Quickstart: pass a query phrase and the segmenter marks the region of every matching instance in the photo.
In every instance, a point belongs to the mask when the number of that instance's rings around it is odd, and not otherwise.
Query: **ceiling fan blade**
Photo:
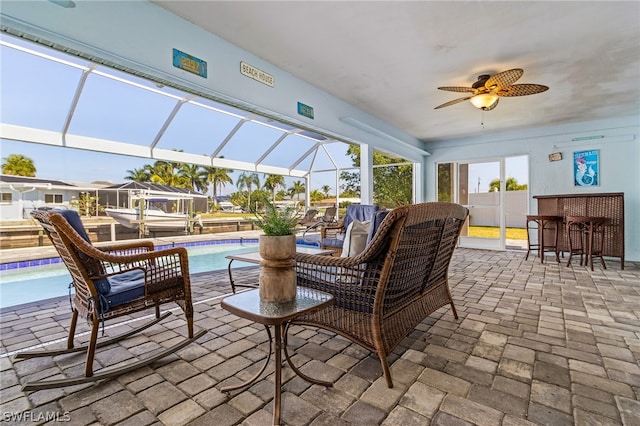
[[[532,95],[546,91],[550,88],[544,85],[534,84],[515,84],[501,89],[496,92],[498,96],[505,97],[510,97]]]
[[[456,92],[462,92],[475,93],[476,89],[474,89],[470,87],[453,87],[449,86],[447,87],[438,87],[439,90],[442,90]]]
[[[433,109],[438,109],[450,106],[470,99],[474,96],[468,96],[470,97],[466,97],[460,98],[447,102],[436,107]]]
[[[501,72],[490,77],[485,83],[485,87],[490,90],[500,90],[512,85],[516,81],[523,75],[524,70],[516,68]]]

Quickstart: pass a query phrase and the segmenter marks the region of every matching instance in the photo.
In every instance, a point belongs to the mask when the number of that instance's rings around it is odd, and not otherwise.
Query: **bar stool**
[[[540,215],[527,215],[526,219],[527,239],[528,247],[525,259],[526,261],[531,250],[537,250],[540,258],[540,262],[543,263],[544,259],[544,253],[552,251],[555,255],[557,262],[561,262],[558,255],[558,233],[559,227],[562,220],[562,216]],[[537,243],[531,243],[530,230],[536,229],[530,227],[531,222],[537,224],[537,232],[538,236]],[[553,230],[554,235],[553,240],[553,244],[545,243],[545,237],[544,239],[545,230],[549,231]]]
[[[584,264],[586,266],[588,262],[592,271],[594,270],[593,265],[593,257],[599,257],[605,270],[606,266],[602,253],[604,238],[604,232],[603,227],[607,219],[603,217],[575,216],[566,216],[566,231],[568,240],[569,254],[567,266],[570,266],[573,254],[580,254],[580,265],[583,265],[583,256],[585,257]],[[576,246],[579,242],[579,247]]]

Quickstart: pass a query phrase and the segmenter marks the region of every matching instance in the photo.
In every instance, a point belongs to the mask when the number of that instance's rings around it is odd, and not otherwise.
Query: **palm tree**
[[[299,204],[300,199],[299,195],[300,193],[304,193],[305,189],[305,185],[304,182],[300,181],[294,181],[292,186],[290,189],[297,199],[297,203]]]
[[[266,178],[263,187],[268,190],[272,191],[272,202],[275,203],[277,190],[278,187],[285,188],[285,183],[284,176],[280,175],[268,174]]]
[[[258,174],[254,172],[251,173],[247,172],[243,172],[238,178],[236,184],[237,188],[241,191],[246,188],[248,193],[247,200],[247,209],[250,210],[251,208],[251,196],[252,186],[254,185],[259,189],[260,185]]]
[[[507,177],[505,184],[505,188],[507,191],[526,190],[527,188],[527,184],[519,184],[516,178],[512,177]],[[500,182],[499,178],[491,180],[489,188],[489,192],[495,192],[500,191]]]
[[[2,170],[3,174],[19,176],[32,177],[36,177],[36,168],[33,162],[33,160],[21,154],[11,154],[4,158],[3,157]]]
[[[324,194],[324,199],[329,198],[329,193],[331,188],[330,186],[325,184],[321,188],[322,193]]]
[[[228,175],[234,171],[230,169],[228,169],[208,166],[204,168],[206,174],[206,181],[211,183],[212,189],[212,197],[214,206],[218,206],[217,205],[218,188],[221,192],[223,186],[227,183],[233,183],[233,179]]]
[[[188,188],[190,185],[189,179],[182,176],[178,173],[181,163],[162,161],[164,160],[158,160],[152,165],[145,165],[145,169],[149,170],[150,177],[150,181],[158,184],[168,186]]]
[[[324,196],[324,194],[320,191],[317,189],[315,189],[310,191],[310,201],[317,202],[323,200]]]
[[[181,164],[177,174],[188,183],[188,187],[193,190],[204,193],[207,187],[207,172],[201,166],[190,164]]]
[[[149,182],[150,176],[148,169],[144,168],[129,170],[126,171],[128,175],[123,179],[138,182]]]

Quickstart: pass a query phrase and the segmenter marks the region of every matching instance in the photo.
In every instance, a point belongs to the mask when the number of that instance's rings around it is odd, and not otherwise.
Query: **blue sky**
[[[185,93],[99,66],[97,71],[102,71],[117,79],[96,73],[90,73],[84,85],[68,129],[68,133],[73,134],[149,147],[170,115],[179,98],[184,98]],[[67,62],[61,63],[5,46],[0,46],[0,122],[59,132],[63,127],[84,69],[90,65],[87,61],[42,48],[2,33],[0,40],[25,48],[36,50]],[[182,150],[200,155],[212,155],[221,146],[217,156],[254,163],[290,127],[263,120],[266,124],[277,125],[280,130],[252,122],[244,123],[228,144],[220,145],[239,121],[238,117],[215,112],[214,108],[221,108],[228,112],[245,113],[198,97],[199,105],[184,103],[158,142],[157,148]],[[0,154],[3,158],[10,154],[23,154],[34,161],[39,178],[88,183],[96,181],[123,182],[128,170],[132,170],[154,162],[150,159],[38,144],[2,140]],[[266,165],[288,168],[312,147],[315,142],[297,135],[287,137],[263,160]],[[480,192],[486,191],[491,180],[497,177],[496,170],[478,166],[471,169],[470,182],[480,182]],[[528,173],[525,158],[507,162],[507,175],[515,177],[521,183],[528,183]],[[340,168],[351,167],[351,161],[346,155],[347,144],[326,144],[328,151]],[[329,185],[335,194],[335,173],[313,173],[310,189],[318,189],[323,185]],[[314,160],[314,170],[326,170],[334,167],[321,149]],[[304,171],[311,166],[312,155],[295,167]],[[116,78],[124,78],[150,90],[122,83]],[[235,186],[229,185],[223,189],[223,195],[235,191]],[[300,178],[284,177],[288,187]],[[230,175],[235,182],[241,170]]]
[[[97,71],[89,74],[83,87],[67,131],[72,134],[146,147],[150,147],[180,99],[185,99],[185,93],[103,67],[98,67]],[[91,64],[84,60],[40,47],[2,33],[0,40],[19,48],[32,49],[56,59],[30,54],[6,45],[0,46],[0,86],[0,120],[5,123],[57,132],[61,131],[67,118],[83,73]],[[184,103],[157,142],[156,148],[168,150],[183,150],[192,154],[220,157],[254,163],[291,127],[255,117],[269,127],[252,121],[245,122],[226,146],[221,143],[247,113],[201,98],[195,98],[198,104]],[[2,140],[0,153],[3,158],[10,154],[22,154],[34,160],[39,178],[78,182],[108,181],[116,183],[122,182],[128,171],[153,163],[153,159],[140,158],[38,144]],[[262,160],[265,165],[288,168],[317,142],[298,135],[289,135]],[[327,145],[327,149],[341,168],[351,166],[351,161],[345,156],[347,145],[340,143]],[[327,184],[335,191],[335,178],[333,174],[323,173],[312,177],[312,189]],[[315,159],[314,170],[332,169],[333,165],[322,151]],[[312,155],[295,167],[301,171],[311,167]],[[284,177],[287,185],[302,178]],[[222,193],[234,192],[234,186],[229,184]],[[235,171],[231,176],[234,182],[242,171]],[[132,81],[134,85],[122,83],[118,78]],[[220,110],[237,114],[233,115],[223,114]]]

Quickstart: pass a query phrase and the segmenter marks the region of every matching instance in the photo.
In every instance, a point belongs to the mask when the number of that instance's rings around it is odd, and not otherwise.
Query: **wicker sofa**
[[[456,319],[457,315],[448,286],[448,267],[462,227],[469,213],[465,207],[451,203],[435,202],[398,207],[387,214],[370,242],[362,253],[353,257],[318,256],[301,254],[296,255],[297,284],[333,293],[335,299],[332,307],[297,318],[294,323],[324,328],[343,336],[378,355],[389,388],[393,387],[387,357],[406,336],[426,317],[441,307],[449,304]]]

